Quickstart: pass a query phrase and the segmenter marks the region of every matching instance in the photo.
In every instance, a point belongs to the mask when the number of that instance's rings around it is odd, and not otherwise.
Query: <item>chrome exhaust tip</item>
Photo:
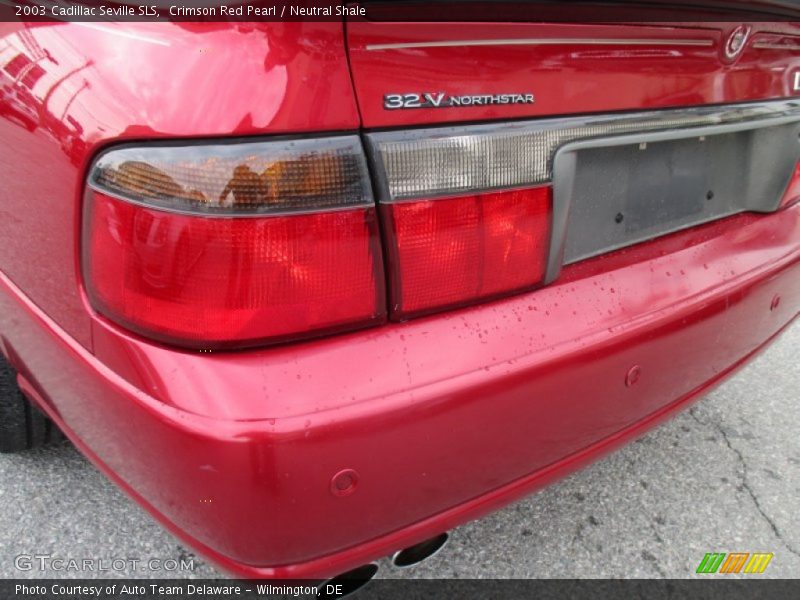
[[[374,578],[378,571],[378,565],[375,563],[368,563],[324,581],[319,584],[317,598],[332,599],[341,598],[353,594],[364,587]]]
[[[449,534],[445,532],[434,537],[399,551],[392,556],[392,563],[395,567],[402,568],[408,568],[430,558],[439,552],[446,544],[449,538]]]

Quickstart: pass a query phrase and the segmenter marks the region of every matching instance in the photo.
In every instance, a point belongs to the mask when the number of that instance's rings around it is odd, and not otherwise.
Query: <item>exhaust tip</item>
[[[330,599],[341,598],[352,594],[366,586],[374,577],[378,571],[378,565],[374,563],[369,563],[336,576],[326,581],[319,585],[319,589],[318,598]]]
[[[403,568],[410,567],[430,558],[439,552],[446,544],[450,536],[446,532],[409,547],[395,553],[392,558],[392,564],[396,567]]]

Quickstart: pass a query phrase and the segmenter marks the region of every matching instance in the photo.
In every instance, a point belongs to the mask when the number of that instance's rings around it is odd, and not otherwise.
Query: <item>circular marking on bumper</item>
[[[333,495],[341,497],[349,495],[355,491],[359,478],[358,473],[352,469],[345,469],[336,473],[331,480],[330,485],[330,490]]]
[[[641,369],[639,365],[633,365],[626,374],[625,383],[626,387],[631,387],[636,384],[639,380],[641,375]]]

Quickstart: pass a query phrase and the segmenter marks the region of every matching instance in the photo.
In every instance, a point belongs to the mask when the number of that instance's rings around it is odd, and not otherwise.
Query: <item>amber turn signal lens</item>
[[[129,146],[110,150],[99,157],[92,168],[89,184],[98,190],[152,206],[180,211],[225,215],[242,214],[271,214],[282,212],[320,210],[372,204],[372,196],[365,161],[357,135],[326,138],[237,143],[210,145],[160,146]]]

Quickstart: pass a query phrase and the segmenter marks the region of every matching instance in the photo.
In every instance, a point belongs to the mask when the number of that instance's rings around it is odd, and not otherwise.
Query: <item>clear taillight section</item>
[[[160,146],[153,145],[120,147],[102,154],[94,163],[89,181],[92,187],[151,207],[200,215],[239,216],[265,216],[277,213],[319,211],[372,205],[372,196],[365,159],[358,136],[341,136],[328,138],[300,139],[206,145]]]
[[[273,341],[306,337],[375,323],[385,318],[384,276],[376,216],[363,154],[357,136],[326,139],[152,148],[122,148],[102,154],[92,169],[84,216],[84,273],[89,299],[100,313],[136,332],[166,342],[199,348],[238,347]]]
[[[531,189],[503,191],[442,199],[389,203],[383,207],[389,247],[391,303],[394,315],[401,318],[446,307],[455,306],[531,288],[540,283],[544,277],[548,252],[552,195],[550,186]]]
[[[656,112],[497,123],[375,133],[367,136],[381,170],[382,200],[398,200],[449,195],[472,191],[522,187],[552,182],[553,159],[559,147],[576,140],[669,129],[679,129],[770,117],[782,107],[772,107],[739,105],[721,109],[712,107],[666,112]]]

